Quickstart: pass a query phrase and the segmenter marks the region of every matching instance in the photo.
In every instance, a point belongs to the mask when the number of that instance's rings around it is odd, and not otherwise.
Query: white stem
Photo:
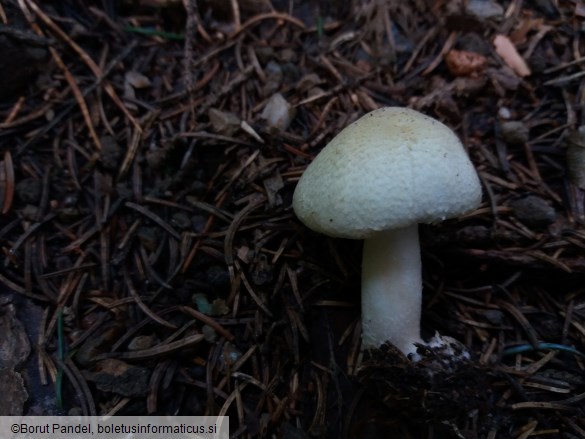
[[[377,348],[387,341],[391,343],[406,355],[417,352],[414,343],[421,343],[420,332],[420,321],[422,298],[421,262],[418,233],[418,224],[408,227],[379,233],[364,241],[362,273],[362,340],[365,348]]]

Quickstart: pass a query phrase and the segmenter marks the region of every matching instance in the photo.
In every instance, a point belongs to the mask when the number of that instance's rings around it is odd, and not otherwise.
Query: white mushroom
[[[293,208],[300,220],[309,228],[333,237],[364,239],[362,274],[362,339],[364,348],[376,348],[385,342],[390,342],[406,355],[416,353],[416,343],[421,343],[420,322],[422,293],[421,264],[417,223],[433,223],[471,211],[479,205],[481,200],[481,186],[476,172],[457,136],[442,123],[411,109],[388,107],[370,112],[341,131],[321,152],[305,171],[297,186],[293,198]]]

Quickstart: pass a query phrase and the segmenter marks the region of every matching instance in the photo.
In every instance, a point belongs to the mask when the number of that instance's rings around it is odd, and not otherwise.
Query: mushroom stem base
[[[421,343],[420,332],[420,324],[422,293],[421,264],[418,231],[418,224],[407,227],[378,233],[364,242],[362,273],[362,340],[364,348],[377,348],[385,342],[390,342],[406,355],[417,352],[414,343]]]

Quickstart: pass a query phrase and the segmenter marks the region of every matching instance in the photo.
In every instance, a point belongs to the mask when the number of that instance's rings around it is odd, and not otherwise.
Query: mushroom
[[[434,223],[469,212],[477,207],[481,200],[481,187],[477,173],[460,141],[453,131],[440,122],[411,109],[394,107],[386,107],[370,112],[344,129],[327,145],[307,168],[298,183],[293,196],[293,209],[300,220],[312,230],[334,237],[364,240],[362,267],[362,341],[364,348],[377,348],[388,341],[407,356],[416,357],[417,344],[422,344],[420,325],[422,294],[421,261],[419,246],[418,223]],[[434,338],[431,346],[441,344],[440,336]]]

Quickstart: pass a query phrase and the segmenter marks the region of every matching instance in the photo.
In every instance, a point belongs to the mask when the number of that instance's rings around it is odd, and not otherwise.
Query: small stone
[[[504,16],[504,9],[501,5],[496,2],[492,0],[468,0],[466,7],[466,13],[474,16],[481,21],[493,20],[498,21],[502,20]]]
[[[24,405],[28,398],[28,394],[24,385],[23,379],[19,373],[9,368],[2,368],[0,371],[0,394],[3,396],[0,399],[0,414],[4,416],[19,416],[23,415]]]
[[[535,195],[528,195],[526,197],[514,200],[509,203],[517,219],[528,225],[537,226],[544,226],[554,222],[556,218],[556,212],[553,207],[550,206],[547,201],[540,197]]]
[[[68,412],[68,416],[83,416],[83,410],[81,407],[77,406],[76,407],[72,407]]]
[[[20,374],[13,369],[23,366],[31,351],[30,343],[24,326],[16,317],[16,308],[12,303],[8,302],[0,308],[0,396],[0,415],[8,415],[15,416],[23,414],[24,403],[28,400],[28,395],[22,378]]]
[[[510,145],[520,145],[526,143],[529,139],[529,129],[523,122],[517,121],[506,121],[501,123],[501,128],[502,136],[506,143]]]
[[[16,311],[14,305],[11,303],[4,306],[0,309],[0,368],[6,368],[11,369],[20,367],[28,357],[31,351],[30,343],[23,325],[16,317]]]
[[[504,321],[504,315],[502,311],[498,310],[486,310],[483,314],[484,316],[491,324],[496,325],[502,325]]]
[[[260,117],[266,121],[268,126],[280,131],[286,131],[290,124],[294,115],[295,111],[287,101],[280,93],[275,93],[268,101]]]
[[[501,119],[505,120],[509,120],[512,116],[511,110],[507,107],[500,107],[498,110],[498,115]]]

